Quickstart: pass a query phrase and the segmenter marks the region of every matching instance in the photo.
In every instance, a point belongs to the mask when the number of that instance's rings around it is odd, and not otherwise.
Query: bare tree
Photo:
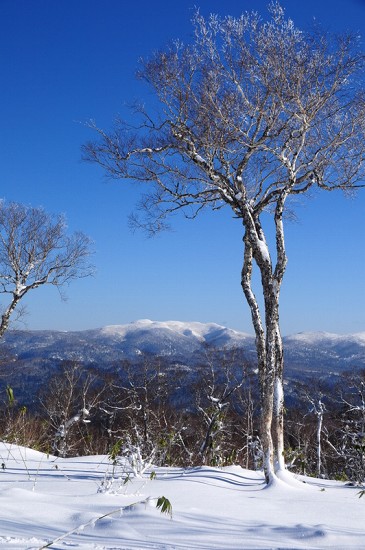
[[[349,479],[359,483],[365,483],[365,369],[359,371],[344,373],[340,380],[340,396],[341,402],[344,408],[342,416],[342,424],[338,439],[337,454],[345,458],[345,470]]]
[[[52,453],[63,458],[82,451],[90,453],[92,441],[88,441],[89,437],[88,428],[95,415],[96,411],[100,408],[105,396],[106,387],[104,381],[100,378],[99,374],[83,368],[81,364],[74,362],[65,362],[61,367],[60,372],[54,375],[47,383],[46,387],[41,391],[40,402],[45,412],[52,443]]]
[[[60,289],[72,280],[90,275],[92,271],[91,266],[87,263],[87,259],[90,254],[90,241],[83,233],[76,233],[71,236],[67,235],[65,221],[62,216],[51,216],[41,208],[34,208],[13,202],[7,203],[3,201],[0,204],[0,293],[2,297],[0,320],[0,338],[4,334],[9,325],[10,318],[21,301],[28,292],[46,284],[53,285]]]
[[[177,449],[184,446],[181,434],[183,428],[180,416],[169,401],[172,391],[171,383],[165,369],[166,365],[158,358],[146,355],[141,365],[132,365],[128,361],[123,364],[123,377],[111,384],[102,409],[109,418],[107,431],[115,453],[114,459],[123,463],[128,462],[134,475],[141,476],[152,464],[160,466],[170,464],[177,454]]]
[[[196,386],[196,406],[200,419],[200,426],[201,432],[198,455],[204,464],[217,465],[223,464],[227,454],[227,433],[231,431],[229,427],[229,413],[233,406],[236,395],[241,389],[245,379],[242,364],[242,371],[237,366],[234,355],[238,355],[239,350],[218,350],[207,347],[205,351],[205,362],[199,368],[199,376]]]
[[[241,284],[251,315],[255,332],[261,397],[261,439],[264,451],[264,467],[267,483],[285,466],[283,452],[283,353],[279,322],[279,296],[287,262],[285,247],[283,217],[290,199],[315,188],[329,190],[350,189],[359,184],[364,174],[365,141],[364,137],[365,101],[358,76],[363,71],[364,59],[358,48],[357,38],[350,36],[331,37],[315,28],[308,33],[298,30],[277,2],[272,2],[269,8],[271,18],[265,22],[255,13],[247,13],[238,18],[213,16],[206,20],[197,11],[193,20],[195,36],[191,46],[179,42],[143,61],[139,75],[154,91],[161,105],[159,113],[136,106],[137,128],[117,120],[113,131],[107,132],[91,124],[98,134],[96,142],[84,145],[84,159],[100,164],[111,177],[149,184],[149,193],[143,196],[140,206],[143,217],[134,216],[134,222],[154,233],[164,228],[168,216],[182,209],[188,217],[194,217],[207,206],[216,211],[227,205],[242,224],[244,249]],[[252,272],[255,264],[260,272],[264,306],[261,312],[252,284]],[[271,252],[262,222],[265,216],[273,221],[275,244]]]

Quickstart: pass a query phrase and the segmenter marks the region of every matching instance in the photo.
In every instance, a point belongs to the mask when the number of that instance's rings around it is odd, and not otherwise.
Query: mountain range
[[[248,362],[255,362],[255,340],[252,335],[236,331],[214,323],[184,322],[174,321],[162,322],[147,320],[140,320],[129,324],[107,326],[99,329],[71,332],[10,330],[5,334],[2,344],[2,356],[0,375],[0,387],[9,384],[33,394],[40,383],[45,380],[64,361],[77,361],[86,366],[96,366],[102,369],[110,369],[126,360],[134,364],[140,363],[144,355],[162,356],[167,363],[183,365],[193,369],[204,362],[208,348],[223,349],[240,348]],[[284,337],[285,365],[287,378],[333,377],[346,370],[365,368],[365,332],[347,335],[341,335],[322,332],[307,332]]]

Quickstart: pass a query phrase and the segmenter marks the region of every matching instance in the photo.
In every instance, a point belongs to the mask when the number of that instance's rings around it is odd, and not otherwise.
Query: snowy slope
[[[237,466],[220,469],[204,467],[191,469],[156,468],[156,478],[151,480],[148,472],[141,480],[137,478],[124,485],[116,482],[110,492],[100,492],[101,483],[112,471],[106,456],[98,456],[61,459],[25,449],[0,443],[0,458],[6,469],[1,470],[0,499],[0,550],[40,549],[54,540],[53,549],[106,550],[153,549],[157,550],[264,549],[364,549],[365,531],[364,519],[365,501],[358,498],[359,488],[347,487],[343,483],[311,479],[295,488],[281,483],[269,489],[265,488],[262,473],[245,470]],[[160,496],[168,498],[172,506],[172,518],[158,511],[155,504]]]

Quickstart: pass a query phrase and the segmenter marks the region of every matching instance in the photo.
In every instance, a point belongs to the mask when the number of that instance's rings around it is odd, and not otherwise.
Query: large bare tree
[[[19,203],[0,201],[0,301],[1,305],[0,318],[0,337],[2,337],[9,325],[10,319],[21,301],[29,292],[43,285],[52,285],[61,290],[68,283],[74,279],[83,277],[91,274],[92,268],[88,261],[90,253],[90,239],[83,234],[78,232],[68,237],[65,221],[62,216],[52,216],[40,208],[33,208]]]
[[[334,189],[351,189],[359,185],[364,174],[364,95],[360,87],[364,60],[354,36],[330,36],[315,28],[307,32],[298,30],[277,2],[269,5],[270,18],[265,22],[255,13],[245,13],[240,18],[212,16],[206,20],[198,11],[193,18],[194,41],[187,45],[178,42],[142,62],[139,74],[155,92],[159,102],[148,111],[142,106],[136,106],[136,128],[117,120],[113,131],[107,132],[92,124],[99,135],[96,141],[83,146],[85,159],[103,166],[110,177],[146,183],[148,189],[141,202],[142,216],[133,220],[151,232],[165,228],[167,216],[181,209],[190,217],[195,217],[204,207],[217,210],[227,205],[242,223],[244,248],[242,274],[242,288],[250,309],[255,332],[261,395],[261,437],[264,450],[264,471],[268,483],[284,468],[283,447],[283,353],[279,322],[279,296],[287,261],[284,238],[283,217],[291,197],[305,193],[311,188]],[[260,272],[264,306],[261,312],[252,284],[252,271],[255,264]],[[271,216],[276,239],[274,249],[270,251],[262,222],[263,215]]]

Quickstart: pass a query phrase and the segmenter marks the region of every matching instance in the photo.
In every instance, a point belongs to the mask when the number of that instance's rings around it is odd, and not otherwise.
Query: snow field
[[[123,485],[117,478],[108,491],[102,491],[102,482],[109,478],[112,470],[107,456],[95,456],[61,459],[24,448],[0,443],[0,457],[4,467],[0,472],[0,549],[27,550],[39,549],[58,539],[47,547],[54,549],[97,550],[121,550],[152,549],[156,550],[271,549],[360,549],[365,547],[365,500],[358,497],[359,489],[338,482],[305,478],[305,484],[297,480],[290,486],[285,478],[267,489],[261,472],[253,472],[234,466],[220,469],[207,467],[183,469],[179,468],[156,468],[154,480],[147,474],[142,478],[135,478]],[[172,505],[172,516],[160,512],[155,506],[160,495],[166,497]],[[116,470],[116,478],[123,472]]]

